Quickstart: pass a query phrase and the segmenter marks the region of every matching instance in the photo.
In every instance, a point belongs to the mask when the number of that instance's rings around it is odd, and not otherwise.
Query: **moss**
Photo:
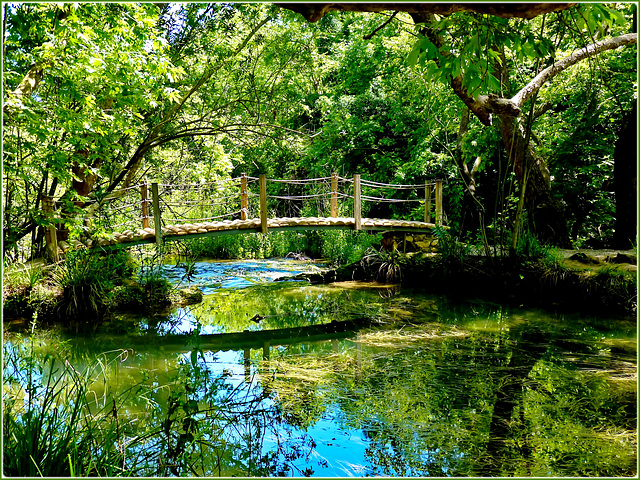
[[[178,297],[175,303],[182,305],[191,305],[201,303],[203,299],[203,293],[199,288],[195,287],[187,287],[189,288],[180,289],[178,292]]]

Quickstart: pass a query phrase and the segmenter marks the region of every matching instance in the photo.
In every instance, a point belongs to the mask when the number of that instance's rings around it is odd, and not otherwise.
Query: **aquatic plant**
[[[18,343],[6,343],[3,347],[3,473],[7,476],[51,477],[58,476],[87,476],[91,475],[110,476],[128,475],[135,472],[125,466],[123,449],[124,433],[130,423],[117,414],[121,402],[114,400],[99,407],[90,389],[91,383],[104,372],[104,365],[98,364],[79,373],[71,364],[60,361],[51,355],[38,359],[33,350]]]
[[[434,236],[438,239],[437,250],[439,254],[439,264],[444,273],[460,270],[464,265],[465,261],[471,250],[469,246],[462,243],[452,236],[448,231],[441,228],[436,228],[434,231]]]
[[[396,283],[402,281],[402,268],[406,258],[398,250],[394,249],[389,251],[381,249],[379,250],[369,249],[366,255],[362,258],[361,263],[366,269],[373,270],[373,275],[376,280],[383,283]]]
[[[36,348],[34,338],[24,343],[19,340],[3,344],[3,473],[7,476],[51,477],[88,476],[264,476],[306,473],[294,465],[295,460],[311,453],[312,447],[307,436],[286,436],[276,428],[283,419],[271,401],[264,402],[270,395],[269,391],[249,388],[254,382],[226,383],[224,374],[215,376],[207,367],[207,359],[197,346],[180,357],[178,368],[165,372],[149,372],[129,385],[113,384],[113,374],[128,357],[128,350],[119,350],[106,353],[93,360],[83,360],[84,368],[50,354],[45,355]],[[266,435],[278,439],[271,450],[263,447]],[[197,329],[192,339],[197,343]]]

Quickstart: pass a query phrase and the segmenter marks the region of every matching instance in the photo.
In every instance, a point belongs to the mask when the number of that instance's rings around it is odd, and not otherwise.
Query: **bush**
[[[81,250],[68,253],[63,265],[54,270],[52,277],[55,286],[63,290],[56,306],[56,316],[60,319],[68,319],[75,320],[100,317],[106,312],[110,293],[113,287],[120,284],[134,273],[135,265],[126,252],[120,252],[104,255],[100,253]]]
[[[306,255],[312,258],[322,258],[333,264],[345,264],[359,261],[369,247],[380,242],[380,235],[373,235],[366,232],[358,232],[338,230],[327,230],[317,231],[310,230],[306,231],[272,232],[267,235],[257,233],[237,235],[224,235],[201,238],[186,241],[184,248],[192,258],[241,259],[255,259],[283,257],[290,253],[297,253]]]

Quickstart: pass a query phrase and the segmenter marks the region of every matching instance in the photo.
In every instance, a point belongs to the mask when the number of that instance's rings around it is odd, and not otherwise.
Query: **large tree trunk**
[[[526,136],[522,125],[518,118],[507,115],[499,115],[499,129],[508,155],[515,172],[517,180],[521,185],[524,177],[525,165],[527,170],[525,205],[528,211],[530,224],[539,240],[565,248],[570,248],[571,244],[565,214],[564,204],[552,194],[550,174],[545,161],[536,154],[530,143],[526,145]]]
[[[635,100],[632,109],[625,117],[621,132],[616,144],[614,154],[614,183],[616,210],[614,244],[614,248],[626,249],[630,248],[637,242],[637,164],[638,154],[637,131],[637,100]]]

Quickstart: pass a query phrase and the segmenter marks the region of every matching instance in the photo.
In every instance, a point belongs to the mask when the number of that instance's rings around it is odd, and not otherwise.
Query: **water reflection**
[[[88,339],[73,338],[64,351],[77,370],[101,357],[108,366],[91,387],[97,399],[108,407],[110,398],[125,398],[117,408],[130,419],[145,418],[146,427],[161,432],[138,450],[163,451],[161,461],[140,474],[179,475],[454,476],[633,476],[636,472],[637,353],[635,324],[625,320],[554,316],[535,310],[515,309],[484,302],[452,302],[445,298],[407,291],[382,292],[377,286],[348,283],[327,287],[285,282],[214,291],[200,306],[181,309],[165,317],[141,320],[141,330],[125,336],[97,333]],[[346,321],[362,316],[376,319],[378,324],[314,341],[302,337],[282,344],[273,339],[264,345],[227,349],[207,343],[206,337],[184,336],[187,332],[264,335],[267,329],[323,328],[333,321]],[[250,320],[258,313],[260,322]]]

